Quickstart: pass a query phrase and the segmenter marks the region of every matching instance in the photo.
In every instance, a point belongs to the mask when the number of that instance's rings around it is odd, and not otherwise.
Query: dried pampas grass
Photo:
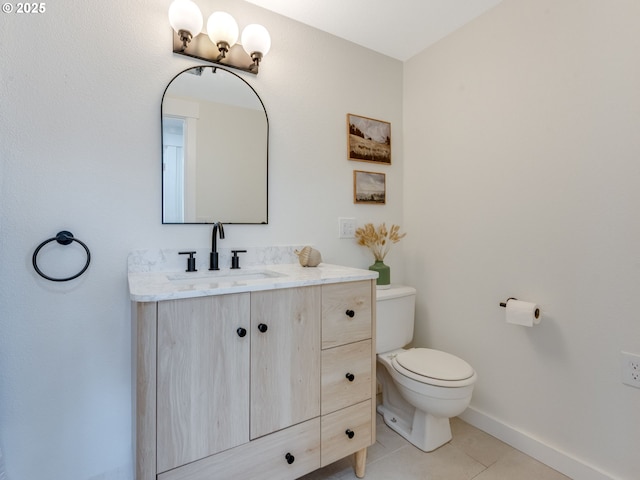
[[[397,243],[406,236],[406,233],[400,233],[400,226],[393,224],[388,231],[385,222],[375,227],[372,223],[368,223],[361,227],[356,229],[355,236],[358,245],[367,247],[373,254],[376,261],[383,261],[393,244]]]

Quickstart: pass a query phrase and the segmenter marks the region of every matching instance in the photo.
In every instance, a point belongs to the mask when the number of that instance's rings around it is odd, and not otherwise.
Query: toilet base
[[[418,448],[426,452],[430,452],[449,442],[452,438],[449,418],[440,418],[416,409],[413,415],[413,419],[411,425],[399,415],[385,405],[382,404],[377,406],[377,410],[383,417],[386,425]]]

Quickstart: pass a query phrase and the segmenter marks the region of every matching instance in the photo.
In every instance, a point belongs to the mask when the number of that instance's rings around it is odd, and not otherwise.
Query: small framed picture
[[[371,162],[391,165],[391,123],[351,114],[347,114],[348,144],[348,159],[351,160]]]
[[[354,203],[359,204],[378,204],[382,205],[386,203],[386,175],[382,173],[371,172],[354,170],[353,174],[354,188]]]

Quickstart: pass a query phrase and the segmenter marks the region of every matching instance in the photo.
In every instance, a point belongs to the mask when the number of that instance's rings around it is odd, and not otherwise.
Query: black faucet
[[[219,270],[218,261],[218,256],[216,238],[218,231],[219,233],[219,238],[224,239],[225,237],[223,225],[220,221],[213,224],[212,235],[212,247],[210,255],[210,265],[209,270]]]

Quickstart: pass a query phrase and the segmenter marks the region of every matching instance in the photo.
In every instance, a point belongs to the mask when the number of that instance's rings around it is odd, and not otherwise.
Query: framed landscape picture
[[[384,173],[368,172],[355,170],[353,178],[354,182],[354,203],[358,204],[362,203],[375,204],[380,204],[382,205],[386,203],[386,177]]]
[[[372,162],[386,164],[391,164],[391,131],[390,123],[352,114],[347,114],[348,142],[348,159],[351,160]]]

